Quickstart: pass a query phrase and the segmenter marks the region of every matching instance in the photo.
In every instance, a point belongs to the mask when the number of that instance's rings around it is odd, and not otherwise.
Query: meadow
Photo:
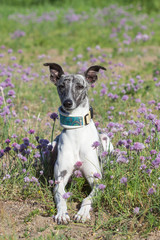
[[[92,4],[69,6],[68,1],[64,6],[48,3],[44,5],[14,6],[3,4],[0,10],[0,27],[1,31],[0,46],[0,222],[0,239],[62,239],[159,239],[160,217],[160,125],[160,36],[159,32],[160,24],[160,15],[155,8],[147,10],[136,1],[137,5],[111,4]],[[56,212],[53,196],[54,179],[49,160],[51,148],[48,144],[62,130],[58,119],[50,117],[52,113],[57,113],[60,103],[55,86],[50,82],[48,69],[42,65],[46,62],[55,62],[61,65],[66,73],[83,73],[89,66],[99,64],[107,68],[107,72],[101,71],[97,82],[89,89],[89,99],[94,111],[94,120],[98,131],[107,133],[111,139],[114,146],[114,152],[110,154],[103,151],[102,155],[107,160],[103,167],[103,179],[99,181],[99,191],[95,197],[91,214],[92,220],[85,224],[72,222],[68,225],[57,226],[53,221],[53,216]],[[66,191],[72,193],[68,199],[69,214],[73,217],[84,197],[88,195],[90,189],[84,178],[75,171]],[[158,233],[157,238],[153,237]]]

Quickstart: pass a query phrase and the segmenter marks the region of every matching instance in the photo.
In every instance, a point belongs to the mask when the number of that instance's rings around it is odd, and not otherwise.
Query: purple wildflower
[[[16,124],[17,122],[17,124],[21,122],[21,120],[20,119],[16,119],[15,122]]]
[[[19,49],[18,52],[18,53],[22,54],[20,53],[23,53],[23,50]]]
[[[148,167],[144,164],[143,164],[140,166],[140,170],[144,170]]]
[[[38,143],[39,141],[39,136],[36,136],[35,138]]]
[[[28,111],[28,107],[26,106],[24,106],[23,109],[27,111]]]
[[[127,158],[121,155],[117,158],[117,162],[120,163],[128,163],[129,161]]]
[[[107,150],[106,152],[105,150],[103,153],[102,151],[101,157],[106,157],[108,154]]]
[[[12,101],[9,97],[6,102],[9,104],[13,102]]]
[[[27,119],[22,119],[22,122],[25,123],[27,122]]]
[[[154,188],[151,188],[149,189],[147,194],[150,195],[154,194],[156,191]]]
[[[134,215],[135,214],[139,214],[139,213],[140,208],[139,207],[135,207],[133,210]]]
[[[16,61],[16,57],[15,56],[11,56],[11,58],[10,59],[14,61],[15,59]]]
[[[127,101],[129,97],[127,96],[129,95],[124,95],[122,98],[123,101]]]
[[[97,187],[101,190],[104,190],[106,187],[106,185],[102,184],[101,184]]]
[[[27,146],[29,146],[29,140],[26,136],[24,139],[23,137],[24,144]]]
[[[30,181],[34,183],[38,183],[38,179],[37,178],[33,176],[30,180]]]
[[[2,148],[0,151],[0,157],[1,159],[4,155],[4,150]]]
[[[107,94],[107,89],[106,88],[102,88],[101,91],[100,96],[103,96]]]
[[[24,182],[30,182],[30,178],[26,176],[24,179]]]
[[[11,97],[15,96],[15,91],[13,90],[9,90],[8,92],[8,96],[13,96]]]
[[[82,174],[80,170],[76,170],[75,172],[74,170],[74,175],[78,178],[82,177]]]
[[[108,109],[113,110],[116,108],[113,106],[112,106]]]
[[[73,193],[67,192],[65,194],[64,193],[62,197],[65,199],[68,199],[72,194]]]
[[[27,158],[23,156],[22,159],[23,162],[27,162]]]
[[[99,122],[95,122],[95,126],[98,127],[100,123]]]
[[[35,132],[35,130],[33,129],[31,129],[27,132],[30,134],[34,134]]]
[[[160,132],[160,120],[155,120],[155,126],[157,131]]]
[[[100,146],[100,142],[96,141],[92,144],[93,149],[94,148],[95,149]]]
[[[3,180],[8,179],[10,179],[12,177],[8,174],[6,174],[3,178]]]
[[[11,142],[10,139],[6,139],[5,142],[5,143],[9,144]]]
[[[157,154],[157,151],[153,149],[153,150],[150,151],[150,154],[153,155]]]
[[[135,142],[133,146],[133,149],[136,151],[140,151],[144,149],[145,148],[144,144],[139,142]]]
[[[13,50],[12,49],[8,49],[8,52],[9,54],[13,52]]]
[[[4,150],[4,152],[8,152],[12,149],[11,148],[7,146]]]
[[[151,172],[152,174],[152,169],[147,169],[146,172],[150,177]]]
[[[102,176],[98,173],[94,173],[93,176],[96,178],[100,179],[101,177]]]
[[[74,166],[77,168],[80,168],[81,167],[83,163],[81,161],[77,161]]]
[[[50,117],[54,122],[57,118],[58,120],[58,114],[54,112],[50,115]]]
[[[140,159],[143,163],[145,161],[145,157],[144,156],[140,156]]]
[[[14,39],[15,39],[25,36],[25,32],[20,30],[19,30],[15,31],[15,32],[11,34],[11,38]]]
[[[122,177],[120,180],[120,184],[121,183],[125,185],[127,185],[127,178],[126,177]]]
[[[54,182],[53,180],[49,180],[49,185],[52,186]]]
[[[160,157],[157,157],[156,159],[152,161],[152,165],[156,168],[158,168],[160,164]]]

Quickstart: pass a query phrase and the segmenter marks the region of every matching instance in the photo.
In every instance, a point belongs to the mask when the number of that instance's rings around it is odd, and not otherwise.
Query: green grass
[[[153,0],[152,2],[143,0],[131,0],[133,1],[125,0],[118,0],[120,1],[114,0],[109,1],[111,2],[107,2],[104,0],[99,1],[97,0],[82,0],[78,2],[75,0],[61,0],[63,1],[55,0],[29,0],[25,2],[24,2],[21,0],[8,0],[6,1],[2,0],[1,3],[5,5],[13,5],[17,7],[18,6],[23,6],[27,7],[40,5],[44,7],[45,6],[49,4],[51,5],[51,4],[57,7],[62,7],[67,8],[70,6],[81,11],[85,10],[83,9],[94,8],[100,8],[105,7],[109,5],[114,4],[126,5],[133,4],[138,10],[141,9],[146,12],[159,11],[160,4],[158,0]]]
[[[64,240],[68,239],[66,240],[71,240],[71,239],[71,238],[67,238],[62,234],[58,236],[54,236],[56,235],[53,233],[50,234],[44,237],[41,236],[37,238],[32,238],[35,240],[48,240],[52,239],[57,240]],[[1,240],[7,240],[5,239],[12,240],[17,240],[17,237],[15,236],[11,236],[7,235],[3,237],[0,237]],[[29,237],[27,233],[25,233],[27,234],[23,236],[26,238],[27,238]],[[73,240],[73,238],[72,238],[72,240]]]
[[[17,0],[19,7],[4,4],[0,9],[1,19],[0,23],[1,33],[0,46],[5,44],[5,49],[1,48],[1,81],[4,85],[9,77],[13,86],[4,88],[0,96],[0,112],[1,114],[10,103],[6,102],[11,98],[13,103],[9,108],[10,112],[5,118],[0,117],[0,150],[7,148],[5,141],[8,137],[11,141],[8,146],[12,148],[9,153],[5,152],[0,162],[0,183],[1,199],[35,199],[42,202],[46,207],[46,216],[50,216],[56,213],[52,192],[54,187],[48,183],[53,179],[53,175],[47,175],[48,165],[42,164],[42,158],[34,156],[38,153],[36,136],[50,140],[53,122],[49,117],[50,113],[56,112],[60,104],[55,85],[50,84],[48,70],[43,66],[43,62],[52,61],[61,64],[66,72],[82,72],[91,65],[100,64],[107,68],[105,75],[100,73],[98,82],[89,91],[89,96],[94,112],[94,120],[100,122],[99,131],[106,131],[113,139],[114,149],[118,148],[126,156],[128,163],[117,163],[117,154],[107,157],[107,162],[104,166],[103,180],[98,182],[107,186],[103,191],[99,191],[94,200],[94,211],[98,213],[92,230],[96,232],[100,229],[108,236],[115,234],[131,236],[136,233],[142,236],[160,228],[159,209],[159,181],[160,174],[159,167],[153,167],[153,162],[159,153],[159,130],[152,114],[156,115],[155,119],[159,120],[160,115],[159,110],[159,74],[160,68],[159,59],[160,55],[159,50],[160,39],[159,34],[159,17],[157,11],[158,1],[154,1],[149,15],[149,2],[144,2],[144,7],[141,11],[127,5],[120,7],[107,5],[108,10],[104,9],[105,1],[101,1],[98,7],[99,1],[86,2],[86,9],[82,0],[79,4],[75,0],[73,6],[75,14],[79,14],[80,20],[73,22],[66,22],[66,15],[70,14],[68,1],[64,2],[63,8],[55,0],[55,4],[35,5],[33,1],[28,1],[28,6],[22,7],[19,1]],[[67,190],[73,193],[69,201],[79,205],[84,197],[88,195],[90,189],[84,178],[73,177],[72,182],[68,184]],[[12,144],[16,143],[22,145],[24,137],[28,137],[30,144],[25,150],[30,150],[29,154],[18,155],[13,149]],[[132,141],[131,146],[136,142],[143,143],[145,147],[142,151],[136,152],[124,146],[124,142],[120,144],[119,140],[128,140]],[[48,21],[36,22],[34,18],[47,16],[53,11],[56,16],[55,21]],[[27,216],[24,221],[32,222],[33,217],[42,214],[36,209]],[[17,14],[23,14],[22,18],[32,13],[36,15],[24,24]],[[25,36],[12,39],[11,34],[18,30],[25,31]],[[65,239],[64,236],[51,235],[37,239]],[[134,41],[139,32],[149,38],[145,40]],[[54,137],[61,132],[59,121],[56,121]],[[8,96],[8,91],[12,89],[16,94],[15,98]],[[120,182],[122,177],[127,177],[127,185]],[[35,134],[28,134],[29,129],[35,129]],[[102,221],[104,213],[108,216],[108,220]],[[129,96],[127,101],[121,100],[124,95]],[[154,194],[148,194],[150,187],[154,190]],[[139,207],[139,214],[134,212],[135,207]],[[116,124],[112,127],[108,125],[111,121]],[[151,154],[150,150],[155,150],[157,154]],[[117,94],[118,99],[110,97]],[[8,53],[8,49],[12,49],[13,53]],[[23,53],[18,53],[18,49],[22,49]],[[13,134],[17,134],[17,138],[12,138]],[[152,170],[150,175],[146,170]],[[7,239],[17,239],[11,236]],[[147,102],[155,100],[152,104]],[[15,61],[10,57],[16,57]],[[96,4],[93,9],[92,3]],[[87,15],[86,20],[82,18]],[[111,37],[113,33],[117,35]],[[128,40],[127,45],[124,40]],[[20,118],[20,123],[16,122]],[[28,110],[23,109],[27,106]],[[43,170],[44,174],[39,173]]]
[[[20,19],[17,23],[16,18],[17,20],[16,14],[20,13],[23,15],[30,15],[34,13],[37,17],[42,15],[44,11],[44,6],[40,5],[38,6],[33,6],[29,8],[23,8],[21,7],[17,8],[9,5],[2,7],[0,11],[1,17],[1,21],[0,25],[1,29],[1,39],[0,44],[4,44],[16,50],[24,47],[27,51],[32,48],[33,55],[37,51],[41,54],[52,48],[57,49],[62,53],[63,50],[72,47],[75,49],[75,53],[78,54],[88,47],[93,47],[100,44],[102,48],[103,47],[113,48],[117,49],[117,45],[116,42],[109,38],[112,28],[116,27],[120,20],[123,16],[118,16],[114,8],[113,9],[109,7],[111,9],[106,16],[102,17],[103,21],[95,20],[95,16],[98,12],[98,8],[94,8],[91,10],[90,4],[88,5],[89,9],[82,10],[80,7],[80,12],[77,11],[78,7],[74,10],[76,14],[81,14],[83,10],[86,13],[84,14],[89,16],[87,20],[83,21],[83,20],[67,24],[64,15],[69,11],[68,4],[65,8],[58,7],[57,9],[56,5],[51,5],[47,4],[45,7],[45,12],[48,13],[53,11],[57,18],[54,22],[47,22],[43,21],[40,23],[38,23],[26,20],[29,24],[22,24]],[[131,29],[128,33],[132,37],[134,32],[138,32],[139,26],[138,22],[133,24],[130,20],[134,15],[134,10],[133,6],[129,6],[131,17],[128,18],[128,24],[134,26],[134,31]],[[24,37],[13,39],[11,39],[11,35],[17,30],[24,31],[26,35]],[[158,30],[158,25],[152,24],[148,21],[148,27],[152,26],[152,31],[155,31],[157,41],[159,37]],[[119,31],[117,37],[122,38],[123,31]],[[145,21],[139,19],[140,22],[145,25]],[[136,17],[141,16],[141,12],[138,12]],[[148,17],[156,16],[154,12]],[[11,15],[14,16],[15,20],[11,20]],[[153,44],[160,42],[154,41],[153,37]],[[153,21],[158,21],[157,16]],[[107,21],[110,19],[112,21],[111,24]],[[8,21],[8,16],[10,16],[10,18]],[[87,29],[85,28],[87,23]],[[99,17],[102,15],[100,13]],[[2,9],[5,8],[5,11]],[[60,12],[57,14],[56,12]]]

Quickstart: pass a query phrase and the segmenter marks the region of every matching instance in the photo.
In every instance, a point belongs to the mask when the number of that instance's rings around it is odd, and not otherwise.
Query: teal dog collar
[[[79,128],[89,124],[91,120],[93,117],[93,110],[90,106],[89,112],[84,116],[73,116],[68,114],[64,112],[63,111],[61,107],[57,110],[59,111],[60,119],[60,123],[62,127],[67,128]]]

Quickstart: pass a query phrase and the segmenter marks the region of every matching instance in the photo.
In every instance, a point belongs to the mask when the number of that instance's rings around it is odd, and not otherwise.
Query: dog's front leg
[[[74,218],[76,222],[84,222],[90,219],[90,212],[92,205],[93,201],[93,197],[94,197],[98,189],[98,184],[97,186],[98,180],[98,178],[95,178],[94,175],[96,172],[99,176],[100,179],[101,177],[101,173],[99,164],[97,156],[94,152],[91,152],[91,153],[87,155],[82,168],[83,173],[89,184],[92,189],[92,190],[88,197],[86,197],[83,201],[81,205],[81,207],[77,214],[76,214]]]
[[[57,209],[57,214],[54,218],[55,222],[56,222],[59,224],[67,224],[70,220],[70,218],[67,212],[67,201],[65,195],[65,187],[68,182],[69,179],[72,174],[73,170],[73,167],[70,165],[69,167],[65,158],[66,161],[62,161],[63,163],[63,165],[61,164],[57,161],[54,168],[54,172],[55,182],[56,184],[54,190],[54,197]],[[68,165],[64,167],[64,165]]]
[[[77,222],[81,222],[83,223],[87,221],[88,220],[90,220],[90,213],[92,205],[93,200],[93,196],[94,197],[97,190],[97,186],[93,186],[95,185],[92,183],[91,184],[92,180],[90,183],[90,184],[92,188],[92,190],[88,197],[84,199],[81,205],[81,207],[77,214],[74,216],[74,220]]]
[[[64,188],[65,186],[64,182],[59,182],[61,183],[58,183],[54,189],[54,197],[56,204],[57,210],[57,214],[54,218],[55,222],[57,222],[57,224],[64,224],[62,223],[67,224],[70,220],[70,218],[67,212],[67,208],[66,199],[63,198],[63,196],[65,193]]]

